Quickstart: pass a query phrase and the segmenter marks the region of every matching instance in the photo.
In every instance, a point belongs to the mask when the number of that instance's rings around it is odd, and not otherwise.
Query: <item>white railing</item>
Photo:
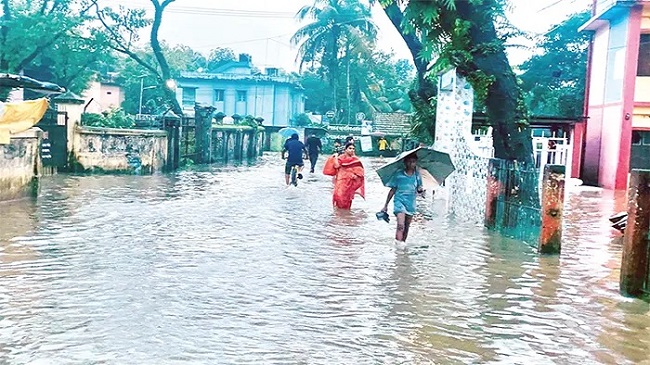
[[[566,166],[566,173],[570,175],[573,146],[570,143],[569,134],[562,131],[547,132],[542,136],[536,136],[537,132],[533,130],[533,150],[536,167],[543,171],[546,164],[562,165]],[[487,131],[478,131],[473,134],[470,143],[472,149],[477,155],[490,158],[494,156],[493,142],[491,128]]]

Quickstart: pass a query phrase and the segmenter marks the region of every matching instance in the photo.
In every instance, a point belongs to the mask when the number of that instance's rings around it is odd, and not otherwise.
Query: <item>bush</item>
[[[303,113],[299,114],[294,117],[294,125],[297,126],[302,127],[307,126],[311,124],[311,120],[307,114]]]
[[[110,128],[119,128],[126,129],[135,127],[135,120],[121,109],[114,109],[112,110],[101,114],[91,113],[84,113],[81,117],[81,125],[86,126]]]
[[[82,126],[91,126],[98,127],[103,126],[105,118],[103,115],[94,113],[83,113],[81,116],[81,121],[80,121]]]

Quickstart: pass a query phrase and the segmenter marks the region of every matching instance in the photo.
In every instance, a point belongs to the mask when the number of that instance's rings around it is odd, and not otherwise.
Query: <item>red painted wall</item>
[[[634,96],[640,32],[642,9],[641,5],[630,8],[627,18],[626,28],[621,28],[621,22],[617,22],[616,31],[607,23],[596,32],[591,50],[587,89],[587,112],[588,118],[585,134],[585,146],[582,170],[582,179],[588,184],[598,185],[608,189],[627,189],[631,149],[632,116],[634,105]]]
[[[632,124],[632,118],[634,107],[634,99],[638,60],[642,12],[643,6],[636,6],[631,9],[629,16],[626,62],[624,85],[624,90],[622,120],[622,125],[620,151],[618,162],[618,168],[614,189],[627,189],[629,171],[630,167]]]

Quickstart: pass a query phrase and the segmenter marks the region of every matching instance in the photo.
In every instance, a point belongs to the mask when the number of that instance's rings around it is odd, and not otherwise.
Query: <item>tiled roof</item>
[[[408,134],[411,128],[410,123],[411,118],[412,114],[400,113],[376,113],[374,120],[374,130],[378,131],[383,132],[389,135],[404,135]]]

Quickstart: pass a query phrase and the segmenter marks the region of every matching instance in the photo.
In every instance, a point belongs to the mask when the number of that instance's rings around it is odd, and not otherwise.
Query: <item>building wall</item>
[[[631,147],[632,116],[634,105],[634,94],[636,74],[636,62],[638,55],[638,42],[641,17],[641,7],[622,8],[619,16],[595,31],[592,51],[588,111],[589,119],[587,124],[583,174],[585,183],[599,185],[609,189],[626,189]],[[606,1],[599,1],[597,5],[601,7],[608,5]]]
[[[644,8],[642,11],[641,25],[641,29],[647,33],[650,29],[650,5],[648,4],[644,4]]]
[[[637,76],[636,78],[634,92],[634,100],[635,104],[632,123],[633,129],[644,130],[650,130],[650,76]],[[641,20],[641,33],[650,34],[650,4],[646,5],[642,11]],[[643,57],[640,54],[639,57]]]
[[[634,97],[635,102],[640,103],[650,103],[650,76],[636,76],[635,88]]]
[[[125,97],[124,92],[120,86],[109,84],[103,84],[99,82],[92,82],[89,88],[83,93],[84,105],[88,104],[86,111],[90,113],[99,113],[113,109],[120,108]]]
[[[279,83],[274,83],[266,81],[242,80],[233,81],[227,80],[180,80],[177,92],[177,97],[184,110],[193,111],[194,105],[189,103],[182,105],[183,99],[183,88],[195,88],[196,92],[195,102],[214,106],[217,112],[221,111],[229,116],[236,113],[243,116],[250,115],[264,117],[264,125],[289,125],[291,118],[297,114],[304,113],[304,97],[302,91],[298,90],[291,84]],[[223,90],[223,101],[215,100],[216,90]],[[246,101],[239,101],[238,92],[246,92]]]
[[[39,128],[33,128],[19,134],[12,135],[9,144],[5,145],[0,145],[0,201],[6,200],[10,200],[30,195],[34,192],[32,189],[41,170],[40,148],[41,132]]]
[[[586,130],[585,143],[585,152],[584,156],[582,177],[585,183],[597,185],[599,180],[598,176],[601,147],[601,140],[603,117],[604,91],[605,91],[608,46],[610,33],[608,27],[602,27],[595,32],[593,40],[590,71],[589,102],[588,113],[589,117]]]
[[[161,171],[165,166],[167,155],[167,135],[165,131],[149,130],[132,130],[85,127],[79,127],[75,130],[74,139],[74,169],[78,171],[125,173],[150,173]]]

